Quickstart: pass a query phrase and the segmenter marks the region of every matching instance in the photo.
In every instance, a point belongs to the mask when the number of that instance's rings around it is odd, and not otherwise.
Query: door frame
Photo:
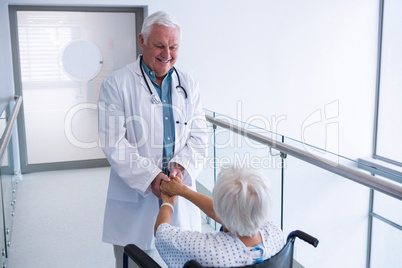
[[[118,7],[112,6],[46,6],[40,5],[36,6],[30,5],[10,5],[9,9],[10,31],[12,51],[12,58],[15,94],[23,96],[23,91],[21,78],[19,50],[18,30],[17,11],[65,11],[88,12],[112,12],[135,13],[136,27],[136,35],[141,32],[143,21],[148,12],[147,6],[120,6]],[[28,160],[24,112],[24,107],[22,104],[20,112],[17,119],[18,137],[21,173],[25,173],[45,171],[88,168],[110,166],[106,158],[100,159],[70,161],[51,163],[28,164]],[[136,50],[137,56],[141,53],[138,38],[136,38]]]

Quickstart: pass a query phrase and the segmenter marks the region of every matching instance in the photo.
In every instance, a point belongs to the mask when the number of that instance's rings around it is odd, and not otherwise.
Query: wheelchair
[[[310,235],[299,230],[297,230],[292,232],[288,235],[286,244],[277,254],[266,260],[260,263],[244,266],[240,266],[246,268],[254,268],[252,267],[261,268],[292,268],[293,264],[293,260],[294,244],[297,237],[312,245],[317,248],[319,241],[315,238]],[[134,261],[139,267],[146,268],[160,268],[159,264],[158,264],[150,257],[144,252],[134,244],[129,244],[124,247],[123,268],[128,268],[128,258]],[[209,268],[200,265],[196,260],[190,260],[185,263],[184,268]]]

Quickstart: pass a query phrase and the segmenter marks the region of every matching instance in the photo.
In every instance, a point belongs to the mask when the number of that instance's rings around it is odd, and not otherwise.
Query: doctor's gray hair
[[[234,166],[230,166],[222,169],[218,176],[218,179],[212,193],[213,205],[215,212],[227,229],[233,234],[240,236],[254,236],[258,231],[268,220],[271,212],[272,202],[271,184],[268,178],[256,170],[248,168],[239,168]]]
[[[147,40],[152,28],[155,24],[162,25],[169,28],[173,28],[177,27],[179,31],[180,35],[180,40],[181,38],[181,28],[180,24],[175,16],[167,12],[163,11],[159,11],[150,15],[145,19],[143,23],[141,33],[143,34],[145,45],[147,42]]]

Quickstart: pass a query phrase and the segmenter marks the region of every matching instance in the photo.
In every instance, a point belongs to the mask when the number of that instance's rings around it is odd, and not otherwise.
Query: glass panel
[[[306,232],[318,238],[320,243],[317,249],[299,239],[295,246],[295,259],[305,267],[364,267],[366,263],[370,188],[289,155],[285,159],[283,189],[275,181],[282,176],[274,159],[265,161],[271,165],[265,168],[263,159],[275,158],[275,150],[270,151],[267,147],[249,140],[245,137],[234,133],[232,129],[225,129],[218,127],[215,132],[215,144],[217,168],[226,163],[260,165],[269,176],[274,179],[274,194],[283,191],[283,202],[282,206],[284,211],[283,224],[285,234],[298,229]],[[305,154],[331,165],[335,168],[341,165],[347,167],[358,170],[359,163],[346,157],[338,155],[335,148],[335,152],[331,152],[330,147],[323,149],[297,141],[221,115],[217,115],[216,118],[233,125],[238,126],[267,137],[278,143],[283,139],[285,144]],[[399,222],[401,209],[399,200],[376,193],[376,202],[373,209],[386,217]],[[280,219],[280,214],[276,210],[273,219]],[[369,174],[369,171],[359,169],[361,173]],[[275,199],[280,202],[280,196]],[[326,143],[325,146],[334,146]],[[384,169],[383,173],[389,173]],[[371,266],[375,267],[386,267],[384,266]]]
[[[3,206],[4,210],[3,213],[4,221],[4,225],[6,237],[7,242],[9,242],[11,237],[12,223],[14,209],[15,203],[15,189],[13,186],[15,181],[15,177],[10,167],[1,167],[1,177],[3,201]]]
[[[273,198],[273,206],[271,216],[271,218],[280,228],[281,224],[281,198],[282,188],[281,174],[282,160],[278,152],[274,150],[270,150],[267,146],[257,143],[246,137],[236,134],[230,130],[219,127],[216,130],[216,138],[215,145],[216,153],[217,171],[218,173],[221,167],[228,164],[235,164],[238,166],[251,167],[259,170],[267,175],[271,182]],[[245,123],[240,122],[218,114],[217,118],[244,128],[250,131],[258,133],[265,136],[271,136],[275,134],[267,131]],[[280,141],[282,137],[278,135],[275,135],[276,140]]]
[[[402,31],[401,27],[402,23],[402,1],[398,0],[384,0],[384,7],[382,39],[381,62],[381,71],[378,114],[378,130],[376,154],[398,162],[402,164],[402,144],[394,141],[398,140],[402,134],[402,107],[400,104],[402,100],[402,68],[402,36]]]
[[[208,150],[208,154],[204,164],[204,168],[200,174],[197,179],[200,184],[204,187],[205,187],[205,192],[202,194],[210,195],[214,186],[215,180],[215,173],[214,142],[215,140],[214,135],[214,131],[213,126],[211,123],[207,123],[208,129],[208,143],[209,145]],[[214,116],[213,112],[207,111],[205,111],[205,114],[212,117]]]
[[[340,164],[347,167],[352,168],[364,173],[369,174],[369,172],[359,169],[362,168],[369,170],[375,170],[397,181],[402,181],[402,177],[400,173],[396,172],[388,167],[384,167],[383,169],[377,165],[372,165],[369,163],[362,163],[350,158],[338,154],[339,147],[337,133],[338,132],[336,124],[327,124],[325,127],[326,133],[319,142],[325,146],[322,148],[290,138],[262,128],[250,123],[258,122],[258,120],[262,120],[264,125],[275,130],[274,122],[269,122],[265,119],[257,116],[252,120],[249,123],[240,121],[217,113],[215,113],[217,119],[221,120],[237,127],[243,128],[248,131],[255,133],[268,138],[277,143],[281,143],[283,138],[285,143],[312,157],[331,165],[335,167]],[[238,135],[234,133],[229,134],[234,137]],[[253,141],[249,141],[249,143],[257,143]],[[308,129],[308,131],[315,131],[312,129]]]
[[[385,165],[379,165],[374,161],[363,159],[364,161],[360,161],[349,158],[338,154],[338,142],[336,137],[330,137],[334,134],[329,132],[325,138],[325,146],[327,147],[322,148],[315,146],[287,137],[285,137],[285,142],[293,147],[298,149],[310,156],[331,165],[335,167],[342,165],[356,170],[356,171],[372,175],[370,172],[374,172],[377,174],[381,174],[385,176],[390,179],[394,180],[398,182],[402,182],[402,178],[400,170],[398,170],[396,166],[391,164]]]
[[[0,117],[1,126],[0,131],[0,137],[1,137],[4,131],[6,123],[5,124],[6,118],[6,111],[5,109],[1,112]]]
[[[215,172],[214,141],[214,131],[213,127],[211,123],[207,123],[208,129],[208,154],[206,158],[204,163],[204,167],[200,174],[197,178],[197,191],[207,196],[212,197],[212,191],[214,186],[215,178]],[[201,215],[212,228],[216,230],[220,227],[216,225],[215,221],[214,221],[208,217],[201,210]],[[213,112],[206,111],[206,115],[213,116]]]
[[[372,249],[371,258],[371,267],[402,267],[401,244],[402,246],[402,234],[401,230],[399,230],[375,218],[373,220]]]
[[[97,105],[100,86],[106,76],[136,59],[136,44],[135,13],[48,11],[17,11],[18,34],[22,84],[24,99],[24,111],[28,160],[28,164],[48,163],[105,158],[98,145],[97,120]]]
[[[3,212],[0,212],[0,251],[5,253],[7,256],[7,249],[5,236],[5,232],[3,216]],[[2,191],[0,191],[0,206],[3,207],[3,202]],[[0,179],[3,180],[3,168],[0,168]],[[5,261],[5,256],[2,256],[2,260],[3,266]],[[1,163],[0,163],[2,167],[5,164]]]
[[[317,249],[299,239],[295,245],[295,259],[305,267],[364,267],[366,260],[369,193],[369,189],[359,184],[288,155],[286,161],[284,173],[284,232],[288,233],[294,230],[301,230],[317,238],[320,242]]]
[[[375,192],[374,197],[373,212],[401,226],[402,226],[402,201],[391,197],[379,192]]]
[[[14,197],[14,193],[12,191],[12,175],[11,169],[9,165],[9,149],[7,148],[4,152],[3,158],[0,164],[0,181],[1,185],[0,198],[0,207],[3,209],[0,212],[0,251],[4,252],[5,256],[8,254],[7,250],[5,234],[9,242],[10,237],[9,236],[11,229],[11,214],[13,210],[14,203],[12,202]],[[7,124],[7,110],[10,106],[6,106],[6,109],[1,113],[0,118],[0,137],[3,137]],[[3,261],[5,260],[3,257]]]
[[[3,110],[0,116],[0,137],[2,137],[4,132],[7,125],[7,120],[6,111],[7,107],[9,106],[6,106],[6,109]],[[8,166],[8,149],[6,149],[4,153],[3,162],[2,160],[1,166]]]

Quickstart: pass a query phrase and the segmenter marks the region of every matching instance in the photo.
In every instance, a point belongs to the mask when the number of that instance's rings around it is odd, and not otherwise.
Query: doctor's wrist
[[[184,172],[185,170],[185,168],[181,165],[177,163],[173,163],[172,167],[171,165],[171,170],[175,169],[181,171],[179,172]]]

